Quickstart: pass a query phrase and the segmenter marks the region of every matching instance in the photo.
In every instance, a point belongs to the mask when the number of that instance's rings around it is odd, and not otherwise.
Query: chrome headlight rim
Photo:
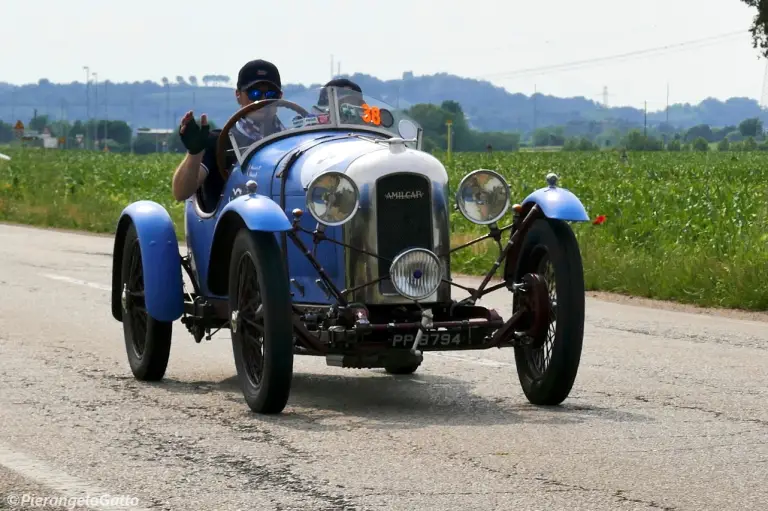
[[[493,170],[480,168],[473,171],[463,177],[458,186],[455,196],[456,204],[464,217],[469,221],[478,225],[490,225],[497,222],[506,215],[511,205],[511,190],[506,180],[499,172]],[[490,175],[496,178],[502,183],[506,197],[505,204],[501,211],[496,216],[489,220],[485,221],[479,221],[474,219],[469,215],[461,198],[463,188],[467,181],[476,175],[481,173]]]
[[[334,227],[344,225],[353,219],[357,213],[360,207],[360,194],[359,189],[354,180],[341,171],[331,170],[320,173],[311,180],[305,191],[305,204],[310,214],[316,221],[325,226],[330,227]],[[317,185],[318,181],[332,175],[336,175],[342,180],[348,182],[354,191],[355,197],[355,202],[351,213],[341,221],[334,222],[330,222],[320,217],[314,210],[311,199],[313,187]]]
[[[425,299],[437,292],[442,282],[444,269],[443,264],[439,257],[433,251],[419,247],[405,250],[396,256],[390,265],[389,274],[392,284],[398,294],[407,299],[417,302]],[[398,280],[392,277],[397,269],[397,265],[414,253],[420,253],[424,254],[433,261],[438,271],[436,284],[429,291],[419,295],[413,295],[406,292],[398,285]]]

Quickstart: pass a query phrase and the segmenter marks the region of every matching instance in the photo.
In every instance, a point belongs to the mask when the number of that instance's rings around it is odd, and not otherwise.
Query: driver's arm
[[[192,196],[202,184],[207,176],[207,172],[201,165],[205,151],[193,155],[188,153],[176,169],[172,181],[172,192],[176,200],[183,201]]]

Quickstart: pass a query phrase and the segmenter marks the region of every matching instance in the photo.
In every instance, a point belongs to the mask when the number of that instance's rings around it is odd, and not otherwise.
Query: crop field
[[[545,175],[552,170],[560,176],[560,184],[580,197],[592,219],[604,214],[604,224],[577,224],[573,226],[581,245],[588,289],[609,291],[703,305],[768,310],[768,154],[762,152],[746,153],[630,153],[627,163],[620,160],[616,152],[474,153],[454,154],[450,161],[444,161],[451,177],[452,191],[465,173],[478,168],[498,169],[510,182],[514,203],[545,184]],[[0,160],[0,220],[111,233],[120,212],[129,202],[146,198],[166,206],[176,222],[179,236],[183,236],[183,203],[175,203],[170,192],[171,175],[181,155],[138,156],[69,151],[2,149],[13,161]],[[454,273],[477,274],[486,270],[499,253],[493,242],[488,241],[458,252],[452,261]],[[484,229],[468,223],[457,211],[452,213],[453,240],[456,245],[484,233]]]

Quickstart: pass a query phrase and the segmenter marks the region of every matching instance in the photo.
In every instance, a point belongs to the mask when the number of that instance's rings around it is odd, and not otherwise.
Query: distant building
[[[171,129],[138,128],[136,131],[136,135],[137,139],[150,139],[155,145],[155,149],[158,153],[162,150],[164,152],[168,150],[170,137],[174,134],[175,130]]]

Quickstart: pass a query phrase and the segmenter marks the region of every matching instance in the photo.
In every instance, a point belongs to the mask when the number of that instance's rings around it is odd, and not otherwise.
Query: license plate
[[[454,333],[442,331],[430,332],[423,334],[419,342],[418,346],[424,347],[435,346],[460,346],[463,344],[471,344],[471,338],[467,335],[463,340],[461,333],[454,332]],[[390,340],[392,347],[410,347],[413,345],[416,335],[414,334],[394,334]]]

